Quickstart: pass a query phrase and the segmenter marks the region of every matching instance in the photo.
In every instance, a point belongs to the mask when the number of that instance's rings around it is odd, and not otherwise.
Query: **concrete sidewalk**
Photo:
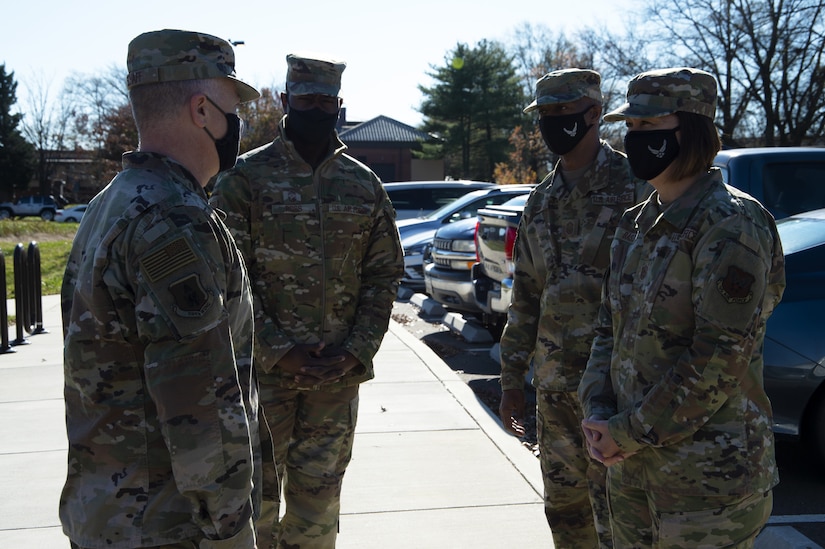
[[[362,386],[358,433],[342,496],[340,548],[496,548],[532,544],[551,546],[550,532],[544,521],[539,463],[515,438],[506,435],[464,382],[424,344],[393,322],[376,359],[376,378]],[[40,547],[46,549],[69,547],[58,520],[57,505],[66,470],[66,446],[62,384],[62,341],[59,296],[45,296],[43,301],[45,333],[28,337],[28,344],[13,347],[14,352],[0,355],[0,502],[0,548]]]
[[[543,513],[542,486],[538,460],[514,438],[504,433],[499,423],[460,378],[435,353],[393,321],[376,358],[376,378],[362,386],[357,437],[342,496],[340,549],[499,549],[503,547],[554,547]],[[0,548],[68,548],[58,520],[57,505],[66,471],[66,445],[62,385],[62,341],[59,296],[43,297],[44,326],[49,332],[28,337],[28,344],[13,347],[14,351],[0,356]],[[773,536],[762,548],[806,547],[783,542],[781,536]]]

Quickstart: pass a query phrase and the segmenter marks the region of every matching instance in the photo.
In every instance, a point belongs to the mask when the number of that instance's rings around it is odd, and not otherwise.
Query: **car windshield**
[[[466,194],[459,198],[435,210],[424,217],[424,219],[431,220],[438,220],[442,218],[446,215],[454,211],[462,208],[476,199],[485,196],[488,191],[475,191]]]
[[[529,194],[523,194],[525,195],[520,195],[507,201],[502,204],[504,206],[516,206],[516,207],[525,205],[528,198]]]
[[[786,218],[781,220],[777,221],[777,227],[782,245],[784,254],[790,254],[811,248],[825,242],[825,220],[821,219],[807,218]]]

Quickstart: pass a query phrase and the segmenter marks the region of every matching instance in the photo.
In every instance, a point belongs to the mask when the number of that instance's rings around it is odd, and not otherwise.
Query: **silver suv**
[[[6,219],[16,217],[39,217],[45,221],[50,221],[54,219],[57,208],[57,205],[52,197],[48,196],[29,196],[21,198],[13,203],[8,202],[0,203],[0,219]]]

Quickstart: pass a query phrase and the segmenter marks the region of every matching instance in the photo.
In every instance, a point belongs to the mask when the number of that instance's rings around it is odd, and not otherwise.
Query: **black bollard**
[[[26,278],[27,280],[27,252],[22,243],[18,243],[14,252],[14,276],[15,298],[16,326],[16,338],[11,345],[21,345],[30,344],[24,335],[24,325],[28,332],[29,318]]]
[[[8,324],[8,309],[7,302],[6,279],[5,259],[2,250],[0,250],[0,285],[2,285],[2,289],[0,297],[0,354],[16,352],[11,346],[9,341]]]
[[[29,292],[29,306],[33,328],[29,333],[32,335],[44,333],[48,333],[43,324],[42,291],[42,283],[40,251],[37,242],[31,241],[28,248],[28,267],[27,271],[28,275]]]

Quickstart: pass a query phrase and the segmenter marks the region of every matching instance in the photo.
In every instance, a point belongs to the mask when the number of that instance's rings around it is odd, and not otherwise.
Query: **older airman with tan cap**
[[[226,41],[207,34],[178,30],[162,30],[139,35],[129,45],[127,62],[130,97],[140,140],[139,150],[123,154],[123,170],[91,201],[74,239],[62,286],[66,423],[68,442],[68,473],[58,508],[63,529],[75,548],[199,547],[203,549],[255,548],[253,516],[257,509],[253,487],[259,487],[260,463],[257,392],[251,369],[253,323],[250,286],[240,253],[216,211],[208,205],[203,185],[222,168],[233,165],[238,151],[239,118],[233,113],[239,102],[257,97],[257,91],[235,77],[233,48]]]

